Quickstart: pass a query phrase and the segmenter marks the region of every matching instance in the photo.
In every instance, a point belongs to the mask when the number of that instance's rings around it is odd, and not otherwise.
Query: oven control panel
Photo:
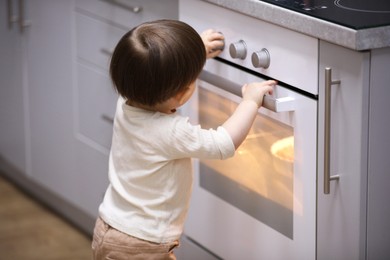
[[[276,80],[290,85],[317,96],[318,92],[318,40],[312,37],[251,17],[211,4],[201,1],[186,1],[186,4],[181,6],[181,14],[187,13],[179,19],[186,22],[196,29],[200,33],[210,28],[222,33],[225,38],[225,48],[219,56],[221,58]],[[204,12],[191,12],[191,10],[208,10]]]
[[[251,55],[251,60],[253,67],[258,68],[262,68],[266,69],[269,67],[270,63],[270,55],[269,51],[265,48],[264,48],[259,51],[254,51]],[[236,59],[240,59],[244,60],[246,59],[248,50],[247,51],[247,46],[244,40],[240,40],[237,42],[231,43],[229,47],[229,53],[231,58]]]

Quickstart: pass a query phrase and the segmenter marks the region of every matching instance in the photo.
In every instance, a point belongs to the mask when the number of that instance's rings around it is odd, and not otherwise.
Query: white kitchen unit
[[[96,217],[98,208],[108,184],[108,158],[112,135],[112,127],[117,98],[117,94],[114,90],[108,73],[110,57],[115,46],[119,40],[128,30],[145,21],[167,18],[175,19],[178,15],[178,10],[177,0],[151,1],[102,1],[78,0],[74,9],[75,21],[74,25],[76,48],[76,58],[73,65],[76,78],[73,92],[74,130],[75,150],[77,158],[75,162],[78,182],[82,184],[79,191],[84,193],[82,197],[72,199],[89,215]],[[85,187],[91,185],[92,182],[94,187],[85,192]]]
[[[29,35],[28,72],[29,110],[31,148],[30,149],[31,163],[30,174],[32,180],[67,201],[71,198],[68,194],[75,194],[77,185],[74,163],[75,156],[74,151],[72,126],[73,122],[72,105],[72,86],[73,82],[72,65],[72,17],[73,1],[59,1],[41,0],[34,4],[31,4],[30,11],[32,15],[31,20],[31,25],[28,30]]]
[[[390,64],[390,48],[383,48],[364,51],[356,51],[322,41],[320,41],[320,69],[319,73],[320,105],[319,136],[323,136],[324,109],[325,68],[332,68],[332,81],[341,81],[331,86],[331,105],[330,176],[339,175],[339,179],[330,181],[330,194],[324,194],[324,168],[323,139],[319,139],[320,146],[318,154],[318,188],[317,231],[317,259],[387,259],[390,255],[389,243],[390,239],[389,231],[390,207],[386,200],[390,195],[388,187],[390,180],[389,174],[390,162],[386,157],[390,141],[387,129],[390,125],[389,107],[390,89],[390,76],[388,72]]]
[[[317,220],[317,259],[364,259],[365,254],[367,198],[367,165],[368,125],[370,62],[370,52],[358,52],[325,42],[321,40],[319,46],[320,51],[319,60],[319,103],[318,139],[319,147],[318,151]],[[324,194],[324,151],[325,113],[325,68],[330,68],[332,81],[340,80],[340,83],[331,85],[330,109],[331,114],[330,139],[330,163],[329,167],[331,176],[339,175],[339,179],[330,181],[330,194]]]
[[[18,20],[21,19],[19,5],[19,1],[13,1],[1,0],[0,3],[0,95],[0,156],[9,162],[22,172],[26,172],[27,164],[27,153],[26,153],[28,129],[28,119],[26,115],[28,103],[27,98],[28,93],[26,83],[26,62],[28,34],[23,26]],[[30,15],[25,9],[24,17]]]
[[[84,195],[77,191],[77,174],[74,167],[75,155],[73,128],[72,95],[73,75],[72,71],[73,51],[72,33],[74,1],[51,1],[47,0],[31,1],[2,1],[1,15],[7,14],[8,8],[12,6],[10,18],[17,22],[12,24],[13,28],[19,34],[19,38],[9,37],[2,30],[1,43],[5,40],[14,48],[20,48],[12,58],[12,48],[4,49],[11,58],[3,60],[11,65],[17,63],[22,65],[10,71],[2,68],[1,73],[6,74],[2,78],[14,80],[14,84],[9,86],[16,90],[24,90],[18,97],[4,91],[8,88],[8,84],[1,84],[1,97],[7,100],[1,105],[8,105],[1,111],[6,111],[14,122],[23,122],[23,124],[5,124],[4,130],[9,128],[12,133],[20,136],[19,132],[23,130],[25,138],[19,137],[15,140],[2,131],[1,138],[7,139],[12,149],[3,149],[5,143],[1,142],[1,169],[4,174],[49,205],[62,213],[66,217],[75,219],[82,223],[83,214],[73,214],[79,209],[74,202]],[[15,147],[19,148],[18,156],[24,157],[23,161],[17,161],[9,159]],[[69,194],[79,194],[73,202]],[[24,141],[24,150],[20,148],[20,141]],[[2,115],[0,120],[7,119]]]
[[[303,66],[297,66],[302,70],[307,71],[307,79],[315,76],[318,95],[316,170],[315,192],[311,196],[316,199],[315,206],[315,256],[307,254],[300,257],[291,254],[288,259],[301,259],[305,258],[322,260],[335,259],[388,259],[390,255],[390,204],[386,202],[390,195],[388,187],[390,180],[389,174],[390,162],[386,157],[390,141],[388,130],[390,126],[389,106],[390,92],[390,57],[389,26],[359,29],[355,30],[280,7],[269,2],[297,3],[302,1],[246,1],[214,0],[197,1],[193,0],[180,1],[181,7],[195,3],[203,8],[192,8],[194,13],[202,11],[202,23],[209,23],[212,28],[221,16],[226,21],[215,27],[230,38],[234,31],[237,41],[235,46],[227,45],[219,61],[227,64],[238,63],[250,70],[250,52],[239,61],[232,60],[238,51],[244,53],[240,39],[246,42],[248,27],[259,31],[258,41],[269,42],[279,30],[273,30],[271,34],[257,23],[241,23],[247,16],[256,18],[273,26],[279,26],[292,32],[310,37],[317,42],[318,55],[314,56],[316,60],[315,71],[310,71]],[[220,228],[217,232],[209,232],[215,228],[204,229],[202,220],[219,218],[218,226],[225,222],[226,229],[235,231],[235,237],[239,237],[241,229],[250,230],[244,222],[236,221],[230,213],[223,216],[227,211],[216,211],[211,202],[203,199],[201,204],[207,211],[190,212],[190,220],[184,237],[185,245],[179,255],[186,259],[196,259],[197,254],[205,254],[211,259],[236,259],[229,253],[238,243],[225,243],[226,250],[209,242],[211,238],[225,242],[225,230]],[[269,51],[270,63],[269,67],[259,69],[260,73],[273,77],[276,55]],[[279,256],[289,248],[280,243],[279,249],[266,259],[287,259]],[[249,240],[253,246],[244,250],[258,250],[268,241],[258,240],[253,243]],[[271,46],[257,46],[264,65],[266,54],[262,49],[272,50],[276,44]],[[285,35],[288,50],[297,45],[291,37]],[[345,1],[335,1],[336,8],[344,8]],[[285,66],[284,70],[291,71],[297,67]],[[228,15],[227,9],[235,11],[236,15]],[[236,27],[242,26],[242,30],[237,33]],[[247,50],[251,50],[250,43],[245,46]],[[204,216],[205,212],[214,212],[208,216]],[[388,11],[382,7],[382,15]],[[333,2],[326,3],[330,9]],[[254,233],[255,225],[249,234]],[[292,59],[286,59],[285,65]],[[202,222],[196,227],[196,221]]]
[[[116,43],[122,35],[133,27],[145,21],[166,18],[177,18],[178,12],[177,0],[147,1],[82,0],[60,1],[41,0],[33,1],[1,0],[1,16],[0,42],[2,57],[1,63],[0,96],[1,105],[0,120],[0,168],[3,173],[87,232],[91,233],[103,194],[107,186],[108,155],[110,147],[112,122],[117,96],[112,88],[108,73],[109,58]],[[18,3],[24,3],[23,33],[16,21],[9,30],[8,20],[19,20],[7,14],[9,1],[14,5],[12,11],[17,17],[19,12]]]
[[[368,184],[367,199],[367,259],[384,259],[388,258],[390,254],[390,250],[389,246],[390,242],[390,205],[387,200],[390,196],[389,192],[390,176],[390,161],[388,158],[388,153],[390,145],[390,138],[388,129],[390,128],[390,118],[389,114],[390,108],[390,75],[389,71],[390,65],[390,48],[374,49],[371,53],[370,82],[369,109],[369,130],[368,138],[369,142],[367,151],[368,155],[368,176],[367,180]]]

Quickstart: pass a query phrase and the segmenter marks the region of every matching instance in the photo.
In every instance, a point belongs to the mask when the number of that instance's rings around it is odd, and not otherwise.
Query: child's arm
[[[201,33],[201,37],[205,46],[206,50],[206,57],[208,58],[212,58],[218,56],[221,52],[224,46],[224,36],[220,33],[214,30],[210,29],[207,30]]]
[[[227,130],[233,141],[235,148],[237,149],[245,139],[248,134],[256,116],[257,112],[259,108],[262,104],[264,95],[268,93],[272,94],[273,88],[276,84],[276,81],[270,80],[265,82],[257,83],[252,83],[244,85],[242,89],[243,99],[234,112],[225,122],[222,126]]]

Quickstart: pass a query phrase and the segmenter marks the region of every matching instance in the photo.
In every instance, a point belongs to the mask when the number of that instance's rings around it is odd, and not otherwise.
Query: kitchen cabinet
[[[13,28],[7,28],[7,23],[1,23],[1,50],[2,54],[1,65],[1,146],[3,158],[21,173],[28,173],[28,177],[33,181],[61,194],[61,187],[65,188],[64,182],[71,171],[72,137],[72,115],[69,104],[72,92],[72,79],[71,58],[72,54],[71,21],[72,1],[57,1],[39,0],[33,4],[29,1],[1,1],[1,21],[7,22],[6,16],[8,8],[12,6],[11,16],[7,17],[17,22],[11,24]],[[20,19],[24,20],[22,26],[19,25]],[[19,4],[23,4],[23,10],[19,9]],[[56,182],[62,184],[55,186]]]
[[[6,46],[4,50],[5,62],[11,64],[12,67],[2,66],[1,88],[2,107],[1,112],[2,127],[1,138],[7,141],[10,145],[2,151],[2,164],[3,172],[24,188],[66,216],[71,218],[71,210],[78,209],[74,202],[84,195],[78,186],[78,174],[74,166],[75,154],[73,123],[73,78],[72,63],[73,49],[72,32],[73,24],[72,13],[74,6],[74,1],[58,1],[40,0],[33,3],[29,1],[7,1],[7,3],[13,5],[13,12],[21,19],[18,4],[23,4],[23,28],[19,28],[17,23],[13,25],[13,30],[17,31],[16,37],[13,31],[6,31],[2,26],[1,37],[1,44]],[[7,12],[6,1],[1,0],[2,6],[1,11]],[[3,140],[1,146],[3,148]]]
[[[110,57],[115,46],[121,37],[131,28],[145,21],[166,18],[176,19],[178,15],[178,8],[177,1],[168,0],[162,1],[98,1],[78,0],[76,4],[74,13],[75,19],[75,27],[76,57],[73,67],[75,68],[74,105],[73,109],[75,117],[75,133],[74,137],[76,158],[75,165],[75,172],[79,173],[78,182],[82,183],[81,187],[87,187],[93,183],[93,188],[89,189],[82,197],[77,200],[73,199],[87,214],[95,218],[98,212],[98,208],[108,184],[108,158],[112,135],[112,127],[117,98],[117,94],[114,90],[108,73]]]
[[[84,213],[78,202],[85,197],[85,183],[78,181],[81,175],[75,164],[77,157],[74,135],[73,87],[74,83],[73,60],[73,19],[74,1],[60,1],[40,0],[31,5],[31,1],[23,1],[30,4],[25,9],[32,24],[25,30],[27,35],[26,46],[26,54],[24,58],[25,66],[27,97],[27,107],[25,115],[28,122],[25,127],[27,134],[28,178],[24,178],[14,173],[10,174],[13,179],[47,204],[71,220],[84,221]],[[75,214],[79,211],[83,213]]]
[[[74,194],[77,181],[73,162],[74,158],[73,134],[72,91],[72,15],[73,1],[60,1],[40,0],[30,6],[31,20],[31,26],[29,30],[29,42],[28,65],[29,115],[30,121],[29,132],[31,140],[31,179],[35,182],[67,201],[71,198],[68,194]]]
[[[111,143],[112,129],[112,124],[117,96],[113,88],[108,74],[109,56],[119,38],[126,32],[125,28],[112,25],[89,14],[85,14],[85,10],[80,7],[80,3],[89,3],[92,1],[82,1],[76,3],[75,14],[75,26],[76,58],[73,64],[75,70],[74,103],[73,101],[74,121],[75,125],[74,130],[74,138],[76,159],[75,164],[75,170],[78,174],[78,181],[82,186],[86,187],[92,184],[94,188],[88,189],[86,193],[84,188],[79,188],[84,191],[84,195],[78,199],[73,198],[73,201],[78,205],[90,216],[95,218],[98,212],[98,208],[108,184],[108,156]]]
[[[317,251],[318,259],[387,259],[390,253],[388,246],[390,240],[389,231],[390,207],[385,200],[390,196],[390,192],[387,186],[390,182],[389,174],[390,162],[385,158],[390,142],[387,129],[390,125],[390,118],[387,114],[390,108],[388,101],[390,97],[388,68],[390,64],[390,48],[385,48],[359,52],[324,42],[320,40],[320,75],[319,79],[320,99],[320,105],[319,136],[323,136],[324,73],[325,67],[332,68],[332,80],[340,80],[340,84],[332,85],[331,108],[331,174],[340,176],[339,180],[331,181],[330,194],[323,194],[323,149],[319,149],[317,232]]]
[[[94,1],[90,0],[62,1],[38,0],[31,5],[31,1],[9,1],[1,0],[1,59],[0,98],[1,103],[0,120],[1,125],[0,152],[2,161],[14,167],[6,167],[5,173],[25,188],[86,231],[91,232],[107,184],[108,156],[111,142],[112,124],[117,96],[111,85],[108,75],[109,58],[116,43],[127,30],[144,21],[165,18],[177,18],[177,0],[154,1]],[[24,25],[31,25],[21,32],[17,23],[12,24],[13,28],[9,30],[7,21],[8,2],[14,3],[15,16],[18,10],[18,3],[24,2],[26,11]]]
[[[388,259],[390,255],[390,250],[389,246],[390,242],[390,204],[387,200],[390,196],[390,191],[389,187],[390,181],[390,161],[387,157],[390,145],[390,138],[388,130],[390,126],[390,118],[389,114],[390,108],[390,76],[389,72],[390,64],[390,48],[374,49],[371,53],[370,84],[369,104],[368,147],[367,151],[368,155],[368,168],[367,189],[367,259]]]
[[[27,98],[28,94],[26,78],[26,61],[28,32],[20,29],[19,21],[20,17],[18,1],[14,1],[0,0],[0,96],[0,156],[18,170],[25,173],[27,169],[27,152],[28,118],[26,115],[28,103]]]
[[[370,62],[370,52],[358,52],[325,42],[320,40],[319,71],[319,122],[318,137],[324,137],[325,68],[332,68],[332,81],[340,80],[340,84],[331,85],[331,120],[330,143],[330,175],[339,175],[339,180],[331,180],[330,194],[324,194],[324,138],[319,139],[318,164],[318,185],[317,190],[318,194],[317,217],[317,259],[365,259],[365,239],[367,176],[367,162],[368,106]]]

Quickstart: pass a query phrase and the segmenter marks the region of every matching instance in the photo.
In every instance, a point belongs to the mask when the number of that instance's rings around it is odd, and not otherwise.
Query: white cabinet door
[[[99,136],[101,126],[90,124],[102,118],[98,117],[95,121],[94,114],[85,115],[80,122],[79,108],[82,104],[84,111],[91,111],[87,104],[101,102],[97,107],[106,107],[105,103],[96,97],[102,95],[97,88],[80,96],[80,91],[76,86],[78,82],[77,75],[81,73],[81,79],[90,75],[84,71],[80,71],[76,65],[77,54],[76,50],[77,42],[76,34],[77,26],[74,1],[62,1],[38,0],[30,7],[31,17],[31,26],[29,32],[28,52],[29,92],[29,109],[31,141],[31,176],[32,180],[45,188],[63,201],[77,209],[85,216],[92,220],[97,213],[98,203],[102,200],[103,192],[107,185],[107,167],[108,156],[86,146],[81,145],[78,139],[80,123],[86,129],[94,132]],[[63,205],[52,205],[79,224],[89,231],[92,231],[93,223],[87,223],[83,220],[75,219],[75,214],[63,211]],[[96,86],[87,81],[83,87],[87,89]],[[107,79],[105,89],[113,92]],[[106,142],[112,137],[108,136]]]
[[[367,259],[385,259],[389,258],[390,252],[390,220],[390,203],[387,201],[390,197],[390,191],[389,187],[390,181],[390,161],[388,158],[388,153],[390,145],[390,137],[389,133],[390,123],[390,117],[389,113],[390,109],[390,76],[389,72],[390,62],[390,48],[385,48],[381,49],[372,50],[370,84],[370,90],[369,141],[368,189],[367,240]]]
[[[134,19],[124,14],[129,12],[113,4],[99,1],[80,1],[76,8],[76,1],[62,1],[40,0],[30,1],[0,0],[0,152],[0,159],[4,158],[23,172],[28,172],[33,187],[37,186],[55,194],[43,199],[76,222],[81,222],[64,208],[67,203],[92,220],[97,213],[97,209],[107,185],[108,152],[111,140],[111,120],[114,113],[116,97],[106,71],[109,57],[108,53],[127,29],[135,25],[125,22],[126,26],[120,26],[116,23],[105,19],[105,15],[117,17],[112,11],[117,10],[127,19]],[[148,1],[141,13],[134,14],[140,23],[145,20],[145,14],[152,13],[159,17],[177,18],[177,1],[171,0],[169,5]],[[14,3],[13,12],[18,16],[18,4],[24,1],[26,16],[30,25],[21,35],[18,23],[14,23],[12,30],[8,29],[8,2]],[[98,49],[89,49],[92,45],[79,45],[85,37],[94,43]],[[89,19],[84,25],[89,26],[78,29],[80,14]],[[80,3],[84,3],[91,8],[99,7],[99,14],[94,14]],[[90,27],[92,17],[96,22],[96,27]],[[65,204],[57,204],[52,201],[65,201]],[[96,37],[95,32],[102,33]],[[97,57],[100,64],[95,63]],[[150,4],[155,8],[149,9]]]
[[[73,90],[72,53],[73,43],[72,39],[73,11],[74,5],[73,1],[62,1],[36,0],[29,8],[31,24],[29,29],[28,54],[27,61],[28,67],[29,107],[31,146],[31,175],[32,179],[65,199],[70,200],[72,194],[76,194],[77,175],[74,170],[73,113]]]
[[[319,121],[318,184],[317,236],[317,259],[321,260],[334,259],[364,259],[365,255],[366,217],[367,143],[368,121],[369,61],[370,52],[357,52],[324,42],[320,42],[319,91]],[[339,181],[331,181],[330,194],[324,194],[324,139],[324,102],[325,70],[326,66],[332,69],[332,81],[341,80],[340,84],[332,85],[331,101],[330,162],[330,175],[340,175]]]
[[[26,54],[24,46],[26,39],[25,33],[20,32],[18,23],[9,21],[20,15],[16,1],[0,0],[0,157],[22,172],[26,172],[26,131],[25,103],[27,96],[25,85],[25,73],[23,60]],[[8,13],[9,8],[11,8],[12,13]]]
[[[76,69],[76,79],[74,89],[74,100],[73,104],[75,128],[75,142],[77,159],[75,165],[78,176],[78,183],[80,191],[84,191],[84,195],[74,202],[89,215],[95,217],[98,212],[98,207],[102,200],[105,191],[108,185],[108,160],[109,150],[111,146],[113,120],[115,111],[116,103],[118,97],[112,86],[108,73],[108,69],[111,53],[119,40],[126,31],[124,29],[90,15],[86,15],[83,9],[76,8],[74,29],[76,37],[76,58],[73,65]],[[83,3],[88,3],[93,6],[89,1],[79,1],[78,4]],[[90,182],[94,184],[90,188],[82,188],[90,186]],[[110,13],[108,9],[106,13]]]

